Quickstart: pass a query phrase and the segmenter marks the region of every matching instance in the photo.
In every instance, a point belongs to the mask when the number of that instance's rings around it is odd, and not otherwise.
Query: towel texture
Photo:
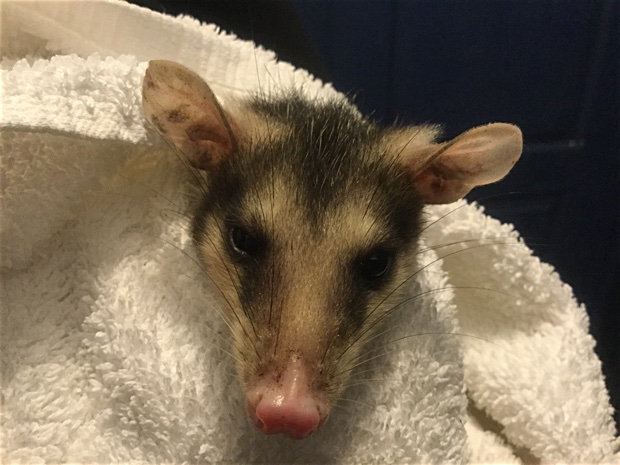
[[[3,4],[2,116],[1,270],[2,282],[2,458],[4,462],[72,462],[397,463],[519,462],[522,451],[544,462],[611,462],[618,459],[609,403],[584,310],[550,267],[536,260],[514,231],[465,202],[428,209],[420,263],[423,269],[409,291],[415,298],[388,321],[389,331],[369,350],[369,360],[324,428],[303,442],[259,435],[247,422],[231,359],[227,330],[212,299],[215,291],[195,262],[188,231],[188,213],[198,194],[190,176],[174,155],[145,124],[140,108],[140,87],[147,59],[166,58],[188,65],[205,77],[225,104],[229,95],[299,87],[311,98],[343,98],[337,92],[303,72],[276,61],[274,55],[187,17],[173,18],[127,4],[105,1],[64,4],[41,2]],[[492,426],[468,415],[466,391],[477,409],[493,420]]]

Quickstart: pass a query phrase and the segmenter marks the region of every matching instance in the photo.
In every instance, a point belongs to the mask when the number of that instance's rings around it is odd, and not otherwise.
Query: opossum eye
[[[370,282],[376,281],[385,276],[390,268],[393,260],[391,252],[385,249],[379,248],[373,250],[362,258],[358,265],[358,271],[361,277]]]
[[[248,256],[253,256],[257,254],[262,246],[262,242],[260,238],[254,235],[241,227],[234,226],[231,230],[230,236],[233,247],[240,254]]]

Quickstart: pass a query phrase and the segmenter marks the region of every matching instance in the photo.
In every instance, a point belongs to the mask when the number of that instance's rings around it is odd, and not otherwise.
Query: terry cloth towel
[[[105,463],[221,463],[519,463],[524,458],[548,463],[620,461],[608,399],[585,312],[552,269],[535,258],[513,229],[485,215],[479,207],[464,202],[426,209],[429,225],[424,234],[420,263],[424,268],[408,292],[418,297],[394,315],[389,328],[326,425],[304,441],[259,435],[247,421],[230,354],[229,339],[212,297],[214,292],[194,260],[186,214],[197,192],[187,171],[144,121],[140,107],[141,82],[148,59],[170,59],[185,64],[206,78],[225,105],[227,97],[296,86],[312,98],[343,98],[335,90],[287,64],[277,62],[273,54],[187,17],[173,18],[118,1],[2,3],[1,223],[2,323],[2,463],[38,462]]]

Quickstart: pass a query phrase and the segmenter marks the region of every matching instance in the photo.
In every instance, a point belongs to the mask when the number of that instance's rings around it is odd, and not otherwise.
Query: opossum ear
[[[186,156],[192,166],[202,169],[212,169],[235,149],[238,130],[236,123],[223,109],[205,81],[191,70],[179,64],[164,60],[150,61],[143,82],[142,103],[146,119],[157,129],[160,134]]]
[[[451,203],[463,197],[475,186],[489,184],[500,180],[507,174],[520,157],[522,150],[522,135],[520,129],[513,125],[502,123],[495,123],[474,128],[463,133],[452,140],[445,143],[414,147],[408,152],[404,149],[401,159],[412,172],[417,189],[422,195],[425,203],[434,204]]]

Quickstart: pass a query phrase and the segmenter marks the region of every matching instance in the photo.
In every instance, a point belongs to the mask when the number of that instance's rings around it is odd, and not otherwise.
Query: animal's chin
[[[301,362],[291,362],[278,377],[265,376],[246,391],[246,407],[249,417],[258,430],[266,434],[285,434],[295,439],[302,439],[311,434],[326,421],[329,414],[329,408],[327,403],[319,393],[313,391],[307,371]]]

